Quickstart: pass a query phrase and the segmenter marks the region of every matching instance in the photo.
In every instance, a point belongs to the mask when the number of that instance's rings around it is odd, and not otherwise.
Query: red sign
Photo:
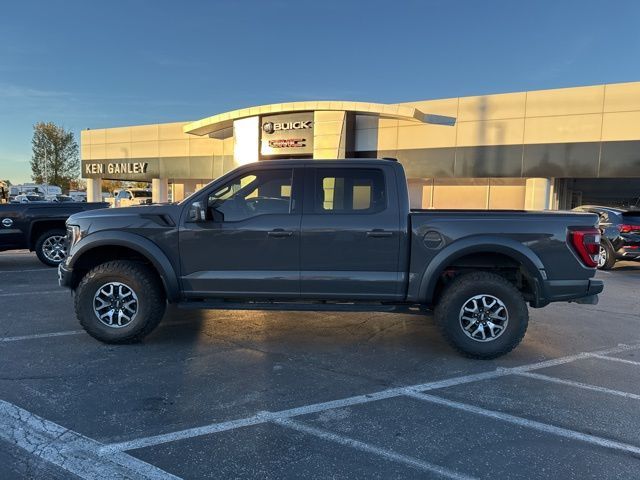
[[[294,139],[287,139],[269,140],[268,143],[269,147],[274,148],[297,148],[306,146],[306,138],[296,138]]]

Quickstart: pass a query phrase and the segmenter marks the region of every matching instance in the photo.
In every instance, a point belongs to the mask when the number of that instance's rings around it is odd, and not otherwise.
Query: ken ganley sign
[[[84,175],[95,175],[116,174],[120,175],[125,174],[143,174],[147,173],[148,163],[146,162],[113,162],[109,163],[84,163]]]
[[[292,155],[309,155],[313,153],[313,112],[265,116],[261,118],[261,146],[260,153],[265,156]]]

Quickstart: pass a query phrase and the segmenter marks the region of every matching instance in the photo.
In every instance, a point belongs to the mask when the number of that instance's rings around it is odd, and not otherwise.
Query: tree
[[[70,180],[69,185],[69,190],[80,191],[85,191],[86,189],[86,180],[82,179],[75,178]]]
[[[149,182],[146,182],[139,181],[135,182],[129,182],[129,186],[132,188],[137,188],[148,189],[151,187],[150,186]]]
[[[120,190],[124,188],[125,184],[125,182],[124,181],[116,180],[102,180],[102,191],[105,191],[111,194],[116,190]]]
[[[37,183],[45,183],[61,187],[63,191],[69,190],[70,180],[78,178],[80,165],[79,158],[79,148],[72,132],[51,122],[39,122],[34,125],[34,131],[32,141],[32,157],[31,161],[32,179]]]

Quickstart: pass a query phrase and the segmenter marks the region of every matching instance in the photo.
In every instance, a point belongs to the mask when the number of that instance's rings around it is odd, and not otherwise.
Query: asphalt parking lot
[[[57,287],[55,269],[44,268],[31,253],[0,253],[0,478],[382,478],[529,478],[640,478],[640,264],[622,263],[613,271],[597,273],[606,283],[599,305],[558,304],[532,311],[530,327],[522,345],[509,355],[494,361],[468,360],[457,355],[440,338],[430,317],[390,314],[215,312],[170,309],[159,329],[139,345],[111,346],[101,344],[79,330],[69,293]]]

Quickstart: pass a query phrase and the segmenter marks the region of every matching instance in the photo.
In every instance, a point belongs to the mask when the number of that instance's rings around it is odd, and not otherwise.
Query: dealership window
[[[384,176],[381,170],[373,169],[317,169],[315,187],[316,195],[315,211],[319,213],[373,213],[385,209],[386,197],[384,183]]]
[[[246,174],[231,181],[211,193],[208,198],[208,215],[211,220],[228,222],[245,220],[259,215],[272,214],[290,214],[292,175],[292,169],[275,170],[267,169]]]

